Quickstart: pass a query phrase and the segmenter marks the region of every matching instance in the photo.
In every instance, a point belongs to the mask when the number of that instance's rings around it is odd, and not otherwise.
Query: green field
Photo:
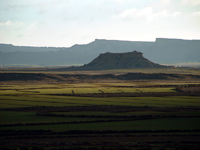
[[[20,95],[18,94],[25,95],[31,95],[36,94],[34,95],[43,94],[69,94],[76,93],[74,94],[89,93],[130,93],[137,92],[135,93],[150,92],[174,92],[174,88],[172,87],[165,87],[161,88],[155,87],[149,87],[141,88],[137,87],[136,88],[137,84],[132,83],[122,83],[116,84],[112,83],[108,84],[89,84],[83,83],[85,84],[56,84],[28,85],[8,85],[10,86],[4,85],[0,86],[0,95],[16,95],[14,94]]]
[[[29,95],[25,96],[19,95],[21,96],[0,96],[0,104],[1,102],[0,108],[4,108],[25,107],[36,107],[49,106],[54,107],[71,106],[76,105],[74,106],[95,105],[112,105],[133,106],[140,106],[159,107],[168,107],[195,106],[200,106],[199,100],[200,98],[199,96],[179,96],[157,97],[108,97],[104,98],[96,97],[79,97],[61,96],[57,96]]]
[[[0,149],[9,148],[14,150],[16,144],[19,150],[24,148],[20,145],[32,150],[34,143],[41,143],[35,139],[43,141],[42,145],[46,144],[46,148],[42,147],[48,150],[55,149],[55,143],[60,143],[59,148],[69,150],[70,148],[87,150],[92,149],[102,150],[102,143],[107,143],[106,150],[115,150],[120,146],[130,150],[136,149],[137,150],[151,146],[153,150],[159,150],[164,147],[167,150],[174,150],[178,147],[176,145],[174,149],[167,146],[168,142],[178,145],[180,149],[184,147],[183,141],[190,141],[194,136],[199,138],[200,132],[200,96],[175,96],[157,96],[156,93],[176,93],[176,86],[186,85],[186,82],[175,82],[167,83],[166,81],[160,82],[141,82],[107,83],[85,83],[69,84],[65,83],[47,84],[46,83],[36,84],[25,83],[21,84],[4,84],[0,85],[0,131],[6,138],[2,136],[0,140],[4,140],[7,145],[0,146]],[[151,96],[127,97],[94,97],[96,96],[88,97],[77,96],[76,94],[87,94],[90,93],[92,94],[97,93],[101,94],[112,93],[138,93],[142,94],[151,92]],[[192,146],[199,148],[199,144],[194,139]],[[60,144],[66,142],[66,138],[72,142],[67,144]],[[129,145],[139,145],[140,147],[133,148]],[[129,142],[122,142],[124,139],[130,139]],[[57,141],[57,136],[61,141],[65,140],[64,142]],[[154,141],[150,143],[148,137]],[[37,135],[44,132],[46,135]],[[53,145],[50,139],[55,140]],[[117,139],[116,143],[110,142]],[[8,144],[15,141],[15,144]],[[175,136],[178,140],[174,140]],[[13,141],[13,138],[18,139]],[[33,143],[28,145],[26,143]],[[122,138],[123,140],[117,141]],[[99,138],[95,140],[98,136]]]
[[[10,127],[1,127],[1,129],[6,130],[6,129],[23,130],[45,130],[60,131],[60,132],[72,130],[95,130],[99,131],[110,130],[118,131],[123,130],[169,130],[193,130],[200,129],[200,119],[197,117],[193,117],[191,118],[186,118],[188,119],[182,118],[174,118],[156,119],[146,120],[126,121],[104,122],[96,123],[82,123],[76,124],[78,123],[70,124],[64,124],[44,125],[29,125]],[[79,117],[78,121],[84,121],[82,120]],[[88,118],[87,121],[91,121]],[[53,121],[55,120],[54,118]]]
[[[49,95],[50,94],[63,94],[69,93],[73,90],[77,93],[102,93],[101,91],[108,93],[117,93],[122,92],[126,93],[133,92],[139,92],[143,93],[148,92],[176,92],[174,87],[151,88],[147,87],[139,88],[134,86],[133,83],[115,83],[93,84],[85,83],[83,84],[50,84],[30,85],[26,84],[22,85],[1,85],[0,89],[0,109],[2,109],[0,115],[1,117],[0,124],[4,125],[15,124],[22,124],[23,129],[40,129],[45,129],[54,130],[56,125],[27,126],[23,124],[39,123],[37,124],[46,123],[54,123],[65,122],[62,124],[58,125],[59,131],[71,130],[73,125],[73,130],[80,129],[83,125],[86,130],[92,129],[93,126],[97,126],[93,122],[100,120],[106,121],[116,119],[116,122],[120,120],[119,116],[154,116],[154,117],[158,116],[164,121],[172,116],[176,116],[183,117],[181,122],[188,121],[184,117],[190,116],[191,121],[198,122],[199,112],[183,111],[174,111],[146,110],[144,109],[130,112],[130,111],[121,113],[117,112],[109,112],[109,110],[89,111],[85,110],[73,111],[59,111],[55,112],[51,109],[47,111],[42,107],[49,108],[69,107],[80,106],[112,106],[135,107],[167,108],[196,107],[200,106],[200,96],[175,96],[153,97],[154,96],[146,97],[83,97],[71,96]],[[122,130],[126,129],[126,122],[128,126],[136,121],[137,124],[141,124],[143,130],[143,121],[137,121],[133,118],[129,117],[129,121],[121,123],[124,125],[118,126],[117,130]],[[114,122],[108,123],[107,121],[108,128],[102,125],[102,130],[109,130],[116,129],[108,127]],[[19,125],[16,127],[9,127],[2,126],[1,129],[20,129]],[[72,122],[86,122],[89,121],[93,123],[76,124],[74,127]],[[39,111],[43,111],[50,116],[38,115]],[[195,129],[200,129],[198,124],[194,124]],[[39,108],[35,110],[29,110],[30,107]],[[161,128],[157,125],[157,130],[164,129],[164,127]],[[19,110],[26,107],[28,111]],[[129,129],[131,130],[135,129],[138,130],[139,128],[134,127]],[[177,120],[173,118],[170,122],[177,121]],[[66,125],[66,122],[70,122],[70,125]],[[174,126],[175,130],[179,126]],[[169,129],[173,129],[172,125]],[[156,125],[153,129],[156,130]],[[150,120],[144,120],[147,122]],[[85,128],[87,126],[90,128]],[[97,123],[97,125],[101,123]]]

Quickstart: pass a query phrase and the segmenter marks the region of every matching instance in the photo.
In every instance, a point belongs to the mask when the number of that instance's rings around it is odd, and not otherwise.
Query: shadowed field
[[[0,149],[43,149],[52,150],[57,149],[76,150],[74,149],[87,150],[93,149],[100,150],[122,150],[138,150],[142,149],[159,150],[192,149],[196,150],[200,148],[200,92],[199,79],[196,71],[193,75],[189,69],[190,75],[187,76],[181,72],[175,76],[163,79],[131,79],[132,77],[126,78],[130,80],[115,79],[109,80],[107,77],[117,77],[116,71],[113,75],[106,76],[106,78],[100,79],[101,72],[98,72],[98,77],[91,75],[91,71],[88,75],[84,71],[80,74],[86,74],[84,77],[90,76],[90,78],[76,78],[80,75],[72,76],[59,81],[52,79],[36,78],[25,80],[9,80],[1,81],[0,90]],[[17,76],[15,79],[20,78],[16,73],[11,73]],[[126,77],[130,76],[135,74],[126,74]],[[54,73],[54,77],[59,76],[58,74]],[[42,72],[42,76],[48,75]],[[36,75],[31,72],[31,76]],[[25,72],[22,76],[26,76]],[[106,73],[102,72],[103,76]]]

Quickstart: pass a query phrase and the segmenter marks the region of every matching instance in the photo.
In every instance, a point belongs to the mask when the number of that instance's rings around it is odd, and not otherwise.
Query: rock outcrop
[[[118,69],[122,69],[141,68],[162,68],[167,67],[152,62],[149,60],[143,57],[143,53],[135,51],[131,52],[123,53],[112,53],[106,52],[108,53],[100,54],[99,56],[89,63],[84,65],[84,66],[79,67],[75,67],[65,68],[68,70],[101,70]]]

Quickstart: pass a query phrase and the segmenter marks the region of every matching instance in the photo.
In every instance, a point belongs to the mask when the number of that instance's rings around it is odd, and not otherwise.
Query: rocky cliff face
[[[141,68],[159,68],[164,67],[164,66],[157,64],[154,63],[143,57],[143,53],[135,51],[131,52],[123,53],[112,53],[106,52],[108,53],[100,54],[99,56],[89,63],[81,67],[80,68],[80,69],[87,70],[98,70],[117,69],[122,69]]]

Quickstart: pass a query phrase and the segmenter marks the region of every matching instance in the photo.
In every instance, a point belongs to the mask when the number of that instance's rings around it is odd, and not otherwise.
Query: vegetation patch
[[[116,82],[106,82],[106,80],[99,82],[97,76],[94,83],[87,79],[83,83],[76,79],[76,83],[62,82],[49,83],[45,82],[37,83],[39,82],[10,82],[1,84],[0,89],[0,138],[1,144],[0,149],[43,149],[47,150],[60,149],[80,149],[89,150],[93,149],[102,150],[114,150],[118,149],[133,150],[147,149],[158,150],[164,149],[168,150],[190,148],[197,150],[200,146],[200,96],[198,91],[199,87],[199,82],[186,80],[165,82],[167,80],[143,80],[137,81],[129,80],[121,82],[117,79]],[[120,74],[123,70],[115,70]],[[55,72],[54,77],[58,78]],[[66,74],[62,73],[65,77],[67,78]],[[50,78],[51,72],[48,76]]]

